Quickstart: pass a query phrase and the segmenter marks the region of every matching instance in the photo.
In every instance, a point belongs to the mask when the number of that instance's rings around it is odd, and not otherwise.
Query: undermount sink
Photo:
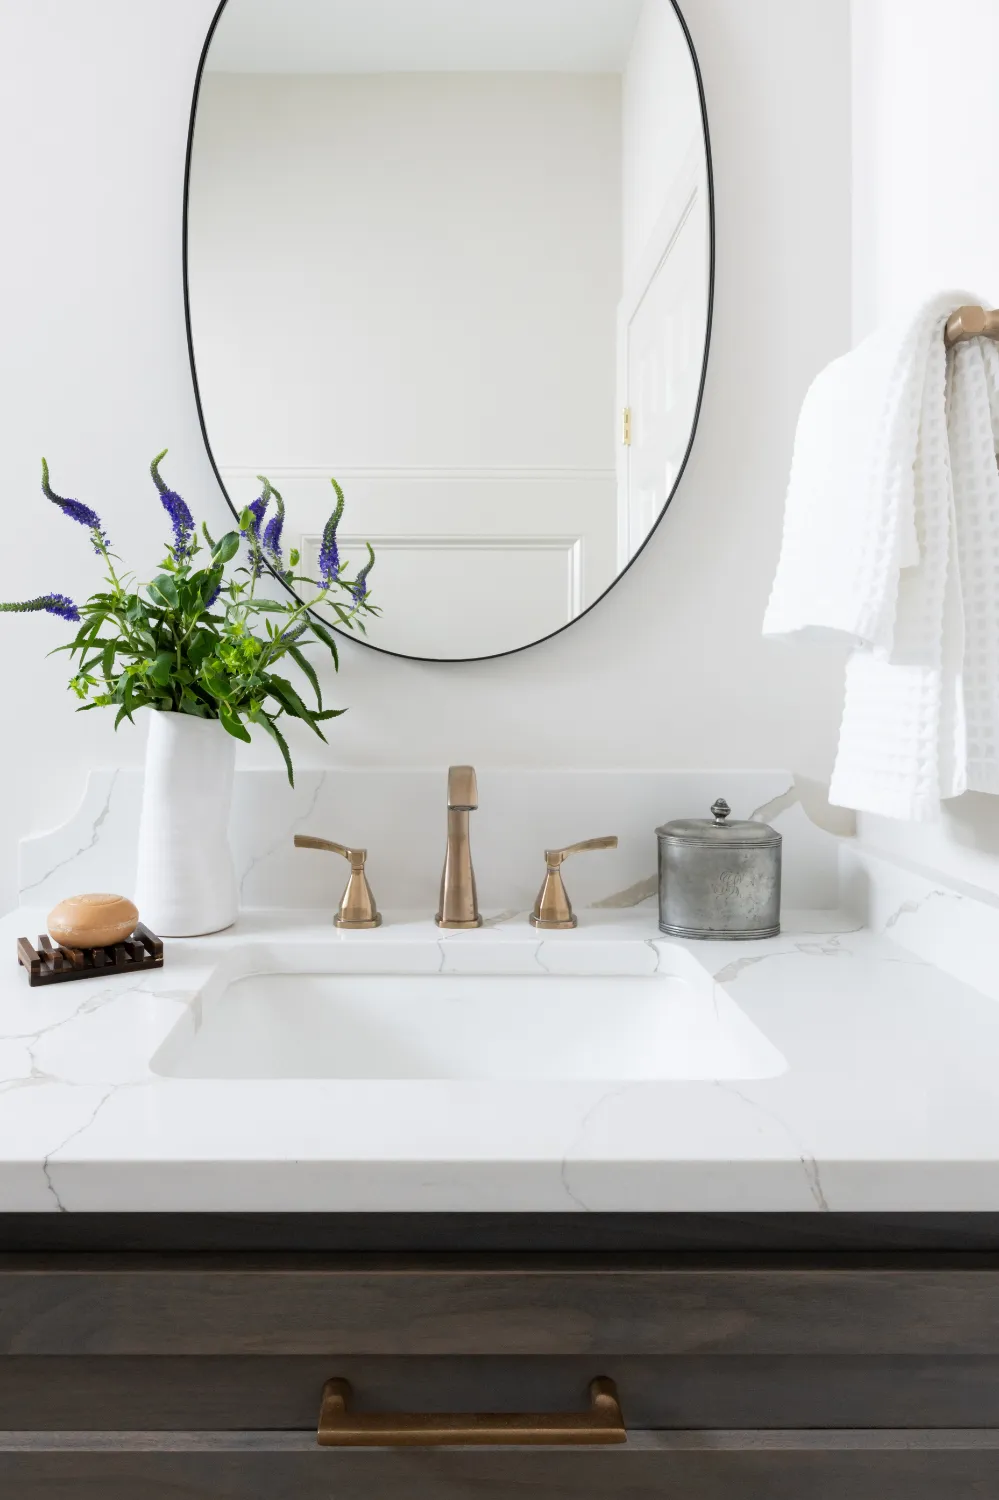
[[[151,1062],[155,1073],[176,1078],[227,1079],[638,1081],[749,1079],[773,1076],[785,1070],[782,1056],[722,990],[670,973],[608,972],[606,949],[598,973],[546,973],[534,961],[535,943],[515,960],[525,972],[511,972],[511,949],[502,950],[503,973],[488,972],[490,951],[485,945],[472,959],[480,972],[370,972],[372,966],[397,970],[405,956],[397,949],[378,952],[334,947],[316,952],[242,949],[225,960]]]

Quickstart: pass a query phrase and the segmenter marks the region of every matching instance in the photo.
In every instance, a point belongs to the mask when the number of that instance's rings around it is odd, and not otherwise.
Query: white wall
[[[827,776],[839,713],[840,666],[762,642],[759,628],[777,554],[788,462],[798,406],[814,371],[845,346],[849,334],[850,60],[847,0],[689,0],[685,8],[704,71],[715,159],[719,238],[715,334],[699,440],[670,514],[627,578],[598,609],[559,638],[523,654],[478,666],[417,665],[347,647],[334,699],[352,710],[335,728],[329,759],[348,764],[436,766],[467,759],[482,766],[764,767],[785,764],[812,776]],[[122,549],[146,554],[155,504],[142,473],[156,447],[171,443],[170,476],[216,526],[223,515],[198,432],[184,346],[180,261],[180,195],[190,84],[215,0],[4,0],[0,10],[0,108],[8,158],[0,271],[4,333],[0,401],[4,425],[5,507],[0,596],[90,585],[94,571],[69,522],[49,514],[37,491],[37,456],[45,449],[70,491],[103,504]],[[3,755],[3,885],[8,893],[17,834],[58,821],[79,796],[87,766],[139,759],[142,736],[95,713],[74,720],[61,663],[41,654],[62,637],[56,620],[2,619],[7,735]],[[296,744],[302,765],[324,761],[299,735]],[[248,762],[271,764],[269,746],[253,746]]]
[[[853,0],[855,229],[854,234],[854,333],[860,338],[885,316],[906,308],[931,288],[965,286],[996,303],[999,298],[999,197],[994,188],[995,149],[999,136],[999,92],[982,68],[999,44],[999,5],[989,0]]]
[[[976,292],[991,306],[999,305],[999,196],[994,187],[996,144],[999,140],[999,93],[984,61],[999,54],[999,5],[990,0],[856,0],[853,7],[854,139],[854,334],[861,338],[878,322],[919,300],[928,291],[951,286]],[[869,844],[999,893],[999,798],[970,793],[947,803],[940,823],[922,827],[869,816],[860,820],[861,837]]]
[[[191,309],[200,387],[211,445],[237,503],[252,500],[264,471],[289,502],[286,540],[308,557],[332,507],[331,474],[346,488],[345,556],[355,562],[367,555],[348,538],[370,539],[378,559],[374,598],[383,613],[367,625],[372,643],[416,656],[487,656],[547,636],[599,597],[615,577],[615,319],[621,284],[621,79],[618,73],[391,72],[372,74],[206,74],[200,99],[193,157],[190,226]],[[515,592],[524,621],[512,618],[506,592]]]
[[[368,468],[614,468],[615,310],[621,287],[621,78],[615,74],[480,73],[283,76],[206,74],[197,122],[191,201],[191,289],[199,378],[213,450],[221,466]]]
[[[624,281],[631,277],[689,153],[700,149],[701,111],[694,72],[690,64],[688,48],[670,0],[645,0],[636,28],[624,76],[622,107],[623,196],[622,214]]]

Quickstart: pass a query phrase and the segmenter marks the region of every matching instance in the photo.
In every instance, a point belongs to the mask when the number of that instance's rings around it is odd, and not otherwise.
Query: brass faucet
[[[365,868],[367,853],[365,849],[350,848],[329,840],[297,833],[294,838],[295,847],[320,850],[339,854],[350,862],[351,872],[337,912],[333,920],[336,927],[354,930],[367,930],[377,928],[381,923],[382,919],[376,908],[375,900],[366,876]]]
[[[571,929],[577,927],[577,920],[565,889],[561,872],[561,865],[567,857],[577,853],[618,847],[618,836],[605,836],[584,841],[559,849],[545,851],[546,875],[529,920],[534,927],[546,930]]]
[[[451,766],[448,775],[448,820],[447,845],[441,884],[440,902],[436,923],[442,929],[469,929],[481,926],[469,841],[468,814],[478,806],[477,784],[474,768],[470,766]]]

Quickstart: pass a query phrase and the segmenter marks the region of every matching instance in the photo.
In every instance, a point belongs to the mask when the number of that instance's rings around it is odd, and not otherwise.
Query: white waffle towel
[[[999,415],[999,349],[990,340],[974,339],[945,352],[942,328],[955,307],[984,301],[969,292],[951,291],[930,298],[909,318],[878,331],[819,375],[805,398],[795,439],[780,561],[764,624],[764,634],[799,640],[820,633],[848,639],[854,647],[847,669],[845,707],[829,800],[835,804],[916,822],[939,817],[941,799],[972,790],[999,793]]]

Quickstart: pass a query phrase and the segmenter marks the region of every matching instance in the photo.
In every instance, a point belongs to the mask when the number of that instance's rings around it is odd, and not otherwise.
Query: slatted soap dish
[[[93,977],[163,968],[163,943],[140,922],[130,936],[113,945],[93,948],[73,948],[53,943],[47,934],[40,935],[35,948],[25,936],[17,939],[18,961],[28,972],[30,986],[34,987]]]

